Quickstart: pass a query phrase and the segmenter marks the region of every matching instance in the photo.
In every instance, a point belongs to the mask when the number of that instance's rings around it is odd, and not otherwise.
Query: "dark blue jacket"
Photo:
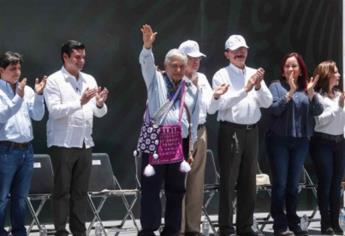
[[[306,92],[302,89],[297,90],[290,101],[286,101],[286,95],[290,88],[287,82],[281,80],[279,81],[273,81],[269,87],[269,89],[273,96],[273,102],[269,110],[270,118],[268,135],[295,137],[305,137],[309,138],[312,136],[315,124],[314,117],[320,115],[323,111],[323,106],[315,95],[310,102]]]

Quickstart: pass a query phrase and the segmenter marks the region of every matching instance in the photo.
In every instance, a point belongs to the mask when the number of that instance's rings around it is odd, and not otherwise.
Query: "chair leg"
[[[214,233],[215,236],[218,236],[218,234],[214,225],[212,222],[212,221],[208,213],[207,212],[206,208],[204,206],[202,207],[202,211],[204,215],[204,216],[208,222],[211,228]]]
[[[128,218],[129,217],[130,217],[137,231],[139,232],[139,228],[136,222],[135,217],[132,210],[138,198],[138,195],[136,194],[133,200],[130,205],[127,199],[123,193],[121,197],[122,198],[123,204],[124,204],[127,211],[126,215],[123,218],[119,226],[121,228],[122,228]],[[116,232],[115,236],[119,235],[120,232]]]
[[[102,208],[104,204],[106,199],[107,199],[107,196],[103,197],[102,197],[101,201],[98,206],[96,209],[96,207],[93,201],[92,202],[92,198],[88,193],[88,200],[90,204],[89,204],[91,208],[94,215],[94,216],[87,230],[87,235],[89,235],[92,228],[93,227],[96,220],[98,221],[103,231],[105,236],[107,236],[107,233],[101,219],[99,215],[99,213]]]
[[[123,196],[121,197],[127,211],[127,212],[121,223],[121,227],[123,225],[129,216],[130,216],[133,222],[133,223],[137,230],[139,230],[139,228],[135,220],[135,217],[132,211],[133,208],[137,200],[137,194],[134,198],[131,204],[130,205],[125,195],[121,195]]]
[[[27,231],[28,235],[30,233],[34,225],[36,224],[39,230],[43,229],[38,218],[39,215],[48,198],[45,198],[41,200],[39,205],[36,211],[35,210],[30,200],[30,197],[27,197],[26,201],[30,212],[33,218]]]

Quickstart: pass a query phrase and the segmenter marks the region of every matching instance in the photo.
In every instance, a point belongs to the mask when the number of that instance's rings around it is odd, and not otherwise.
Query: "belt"
[[[205,122],[204,124],[199,124],[197,128],[199,130],[201,128],[205,127],[206,126]]]
[[[11,149],[27,149],[31,143],[30,142],[24,143],[19,143],[8,141],[0,141],[0,145],[4,145]]]
[[[343,134],[339,135],[334,135],[318,132],[314,132],[314,136],[317,137],[327,140],[331,141],[335,141],[336,143],[340,142],[344,140],[344,138]]]
[[[226,125],[233,128],[240,129],[250,130],[255,128],[257,127],[257,123],[248,125],[244,124],[240,124],[224,121],[219,122],[224,125]]]

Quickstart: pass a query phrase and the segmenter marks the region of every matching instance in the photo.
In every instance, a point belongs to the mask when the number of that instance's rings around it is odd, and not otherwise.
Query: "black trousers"
[[[218,139],[219,151],[220,181],[219,217],[220,236],[234,234],[233,219],[233,201],[237,194],[237,210],[236,229],[237,233],[245,233],[251,231],[251,226],[253,222],[253,215],[255,207],[256,191],[256,172],[257,164],[258,142],[258,127],[252,127],[248,129],[244,127],[240,127],[228,122],[220,122],[219,135]]]
[[[154,165],[155,175],[148,177],[144,176],[143,173],[144,169],[148,163],[148,154],[143,154],[142,158],[141,179],[142,194],[141,197],[141,213],[140,218],[142,229],[139,233],[140,236],[149,236],[154,235],[154,231],[158,229],[161,223],[161,217],[162,211],[160,193],[163,182],[164,182],[164,187],[166,200],[165,209],[165,222],[164,229],[160,235],[174,236],[179,234],[181,224],[182,206],[182,202],[185,191],[185,176],[187,175],[179,170],[180,163],[161,165]],[[185,156],[188,154],[188,139],[183,139],[183,149]]]
[[[345,140],[343,139],[338,141],[326,139],[322,137],[315,136],[311,138],[310,149],[311,156],[314,163],[318,180],[317,194],[318,198],[318,203],[321,216],[321,230],[325,232],[328,227],[339,228],[339,214],[341,206],[341,182],[344,176],[345,162]]]
[[[86,211],[88,207],[87,197],[87,193],[90,174],[92,157],[92,152],[90,147],[89,149],[83,148],[67,148],[54,146],[48,149],[51,156],[54,172],[54,193],[53,191],[54,224],[57,236],[68,235],[68,232],[65,227],[69,217],[69,223],[70,229],[73,235],[82,236],[86,234],[86,229],[85,225],[86,217]]]

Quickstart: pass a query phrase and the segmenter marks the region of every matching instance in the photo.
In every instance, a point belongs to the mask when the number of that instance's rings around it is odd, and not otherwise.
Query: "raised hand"
[[[217,99],[222,95],[227,92],[227,91],[229,88],[229,84],[226,84],[225,83],[221,84],[222,85],[216,87],[214,90],[214,91],[213,95],[215,99]]]
[[[146,24],[142,26],[141,30],[143,38],[143,43],[145,48],[147,49],[152,48],[152,46],[156,38],[157,32],[153,32],[153,31],[150,25]]]
[[[294,77],[294,72],[292,71],[288,79],[288,83],[290,87],[290,91],[289,92],[293,93],[290,95],[294,95],[292,94],[297,90],[297,86],[296,81]]]
[[[35,82],[35,88],[34,86],[36,94],[41,95],[43,94],[43,91],[45,87],[47,80],[47,76],[43,76],[42,80],[40,82],[38,77],[37,79],[36,77]]]
[[[252,90],[255,85],[256,85],[257,77],[256,73],[252,75],[247,82],[244,88],[246,92],[248,92]]]
[[[92,98],[96,96],[97,90],[96,88],[92,89],[87,88],[82,95],[80,99],[80,103],[82,106],[89,102]]]
[[[101,87],[99,87],[96,94],[96,103],[97,107],[103,107],[104,104],[108,97],[108,95],[109,91],[104,86],[103,90]]]
[[[264,78],[265,71],[264,69],[260,67],[260,68],[257,69],[256,73],[257,79],[256,77],[255,89],[258,90],[261,88],[261,82]]]
[[[310,99],[315,95],[315,93],[314,88],[317,83],[319,79],[319,75],[317,75],[313,78],[312,76],[310,79],[308,83],[307,84],[307,93]]]
[[[18,81],[16,92],[20,97],[23,97],[24,96],[24,92],[27,81],[27,78],[22,79],[19,83]]]
[[[191,152],[190,151],[188,158],[188,160],[187,160],[190,165],[191,167],[194,161],[193,153]]]

